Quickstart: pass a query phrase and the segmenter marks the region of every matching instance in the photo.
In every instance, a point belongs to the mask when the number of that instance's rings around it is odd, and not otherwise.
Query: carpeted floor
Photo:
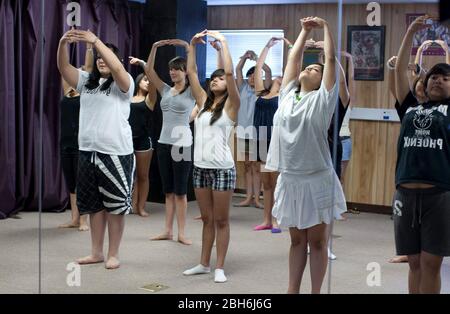
[[[125,234],[121,247],[121,268],[114,271],[107,271],[102,264],[81,267],[80,286],[70,287],[66,279],[74,278],[68,265],[77,258],[89,254],[90,244],[89,232],[82,233],[75,230],[57,229],[58,225],[69,220],[70,213],[42,215],[42,293],[152,293],[139,288],[151,284],[157,284],[169,287],[157,293],[206,294],[211,293],[225,294],[238,293],[258,294],[263,293],[285,293],[287,288],[289,235],[286,229],[280,234],[272,234],[268,231],[253,232],[252,227],[261,222],[263,211],[254,207],[242,208],[233,207],[231,211],[231,239],[225,267],[229,282],[222,284],[214,283],[212,274],[188,277],[182,275],[183,270],[198,264],[201,248],[201,221],[192,219],[199,213],[196,202],[191,202],[188,211],[187,234],[193,241],[193,246],[185,246],[173,241],[152,242],[148,239],[164,230],[164,208],[162,204],[147,203],[147,207],[150,217],[143,218],[133,215],[127,217]],[[389,264],[388,259],[394,255],[393,225],[390,216],[362,213],[358,215],[347,214],[347,220],[335,222],[333,249],[338,258],[331,265],[331,293],[407,293],[407,264]],[[38,213],[20,213],[21,219],[11,219],[0,221],[0,247],[1,257],[0,280],[0,293],[34,293],[38,291],[39,270]],[[450,259],[445,259],[442,271],[442,293],[450,293]],[[374,268],[367,269],[369,264],[380,267],[380,286],[369,286],[367,282]],[[309,264],[303,278],[302,293],[308,293],[310,289]],[[328,291],[328,273],[322,289],[323,294]],[[212,267],[215,261],[215,252],[213,252]]]

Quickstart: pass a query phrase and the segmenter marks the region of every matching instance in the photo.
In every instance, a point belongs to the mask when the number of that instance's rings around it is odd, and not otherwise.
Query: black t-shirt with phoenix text
[[[450,118],[449,113],[450,99],[437,102],[429,101],[420,105],[415,97],[410,92],[400,106],[396,106],[402,123],[397,148],[397,160],[395,182],[397,186],[404,183],[424,183],[431,184],[446,190],[450,190]]]

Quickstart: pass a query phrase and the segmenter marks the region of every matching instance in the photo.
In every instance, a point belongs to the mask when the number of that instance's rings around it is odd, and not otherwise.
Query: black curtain
[[[38,163],[39,141],[39,64],[41,55],[38,46],[40,30],[41,1],[31,0],[0,0],[0,178],[0,220],[23,210],[30,211],[38,210],[38,171],[41,166],[43,170],[43,197],[42,202],[44,211],[62,211],[67,203],[68,195],[63,178],[59,155],[59,103],[62,95],[60,77],[56,64],[56,56],[59,39],[69,27],[66,23],[68,0],[45,0],[44,51],[45,56],[44,109],[42,130],[43,134],[43,165]],[[94,32],[105,42],[110,42],[118,46],[126,65],[129,55],[138,55],[141,49],[140,38],[143,22],[143,4],[131,4],[126,0],[79,0],[81,7],[81,29],[89,29]],[[85,45],[74,45],[71,50],[71,60],[75,66],[81,66],[84,62]],[[135,74],[138,69],[129,69],[131,74]]]

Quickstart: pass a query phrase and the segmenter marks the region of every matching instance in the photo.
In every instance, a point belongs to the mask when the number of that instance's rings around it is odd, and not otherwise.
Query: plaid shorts
[[[227,191],[235,189],[236,177],[236,171],[234,167],[230,169],[206,169],[202,168],[194,167],[193,174],[193,182],[194,188],[198,189],[203,188],[209,188],[216,191]]]
[[[77,204],[81,215],[97,213],[105,209],[109,214],[122,215],[130,214],[132,208],[131,203],[131,199],[135,169],[135,158],[134,154],[123,156],[109,155],[96,152],[91,152],[79,151],[78,175],[76,191],[77,197]]]

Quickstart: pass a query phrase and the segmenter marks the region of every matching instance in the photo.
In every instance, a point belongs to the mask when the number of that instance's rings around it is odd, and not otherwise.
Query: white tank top
[[[212,169],[230,169],[234,167],[234,161],[229,141],[235,125],[235,122],[230,119],[225,110],[223,110],[220,118],[211,126],[210,121],[212,116],[212,112],[205,111],[195,119],[195,132],[194,155],[194,165],[199,168]]]
[[[343,137],[346,136],[351,136],[351,132],[349,126],[350,116],[351,112],[351,108],[349,105],[349,108],[348,108],[341,127],[340,131],[339,136]]]

